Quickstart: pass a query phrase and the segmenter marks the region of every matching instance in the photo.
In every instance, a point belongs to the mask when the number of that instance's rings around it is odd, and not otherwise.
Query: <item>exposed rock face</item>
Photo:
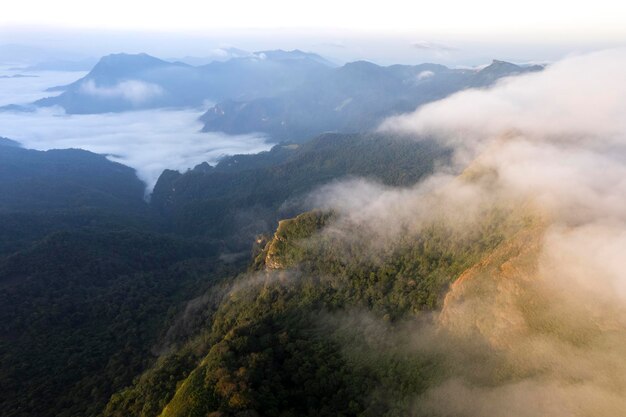
[[[525,333],[527,325],[523,313],[519,307],[520,298],[528,289],[529,283],[536,279],[537,261],[541,249],[543,233],[545,228],[544,224],[536,224],[528,228],[521,230],[510,239],[501,244],[494,252],[489,254],[480,262],[462,274],[452,285],[445,299],[439,321],[442,326],[457,336],[471,337],[478,333],[494,346],[504,347],[512,340],[511,335]]]
[[[272,270],[288,268],[295,265],[302,260],[306,251],[307,238],[308,239],[321,229],[328,219],[330,214],[314,210],[301,214],[294,218],[279,221],[278,227],[272,238],[268,241],[263,250],[256,258],[254,264],[254,269],[263,269]]]
[[[278,228],[273,237],[267,244],[265,251],[265,265],[266,269],[283,269],[285,266],[284,260],[281,257],[281,247],[287,243],[285,237],[280,234],[280,230],[284,230],[286,220],[281,220],[279,223]]]
[[[593,292],[580,287],[566,271],[573,263],[575,269],[578,262],[560,251],[555,255],[552,241],[556,226],[544,221],[537,221],[517,233],[461,275],[451,287],[437,321],[437,328],[444,336],[451,336],[449,345],[454,346],[453,376],[429,392],[427,408],[434,410],[433,415],[495,416],[505,415],[544,416],[608,416],[621,415],[626,406],[626,340],[625,309],[619,304],[613,304],[609,298],[595,298]],[[593,276],[590,280],[600,286],[601,276]]]

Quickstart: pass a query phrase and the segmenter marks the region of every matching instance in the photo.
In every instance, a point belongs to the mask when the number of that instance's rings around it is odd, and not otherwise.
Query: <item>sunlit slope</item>
[[[623,306],[615,293],[607,297],[601,269],[589,274],[580,267],[581,259],[572,259],[565,253],[554,249],[554,229],[559,227],[558,233],[574,233],[570,228],[548,223],[544,217],[533,222],[484,256],[482,260],[467,270],[452,284],[436,322],[438,333],[457,348],[447,359],[448,373],[444,381],[433,387],[423,399],[423,407],[429,415],[442,416],[529,415],[612,416],[621,415],[626,408],[626,364],[626,325]],[[572,272],[585,274],[580,282]]]
[[[157,395],[145,384],[152,379],[147,377],[129,390],[118,395],[109,406],[110,415],[121,415],[126,400],[137,410],[155,410],[154,402],[168,401],[160,416],[247,415],[404,415],[413,397],[422,393],[444,375],[430,354],[415,355],[388,350],[376,352],[376,347],[359,326],[347,326],[341,316],[360,310],[389,328],[389,332],[407,320],[412,320],[438,308],[449,284],[507,244],[525,228],[534,228],[528,218],[493,209],[485,213],[482,228],[470,238],[458,239],[440,223],[424,228],[422,234],[403,237],[394,245],[382,248],[372,257],[370,242],[345,240],[331,232],[335,214],[313,211],[282,222],[255,259],[251,272],[242,276],[223,293],[208,328],[200,329],[180,351],[179,362],[196,357],[198,366],[187,365],[161,378],[180,379]],[[165,367],[157,364],[157,369],[147,372],[160,373]],[[130,415],[156,415],[142,412]],[[205,356],[196,356],[205,349]]]

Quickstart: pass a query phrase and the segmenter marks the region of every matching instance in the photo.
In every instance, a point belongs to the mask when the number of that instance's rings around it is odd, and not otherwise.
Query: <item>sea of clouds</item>
[[[272,147],[263,134],[251,134],[234,136],[220,133],[201,133],[202,124],[198,119],[205,110],[200,108],[186,109],[160,109],[115,113],[84,115],[67,115],[61,107],[40,108],[33,112],[0,112],[0,135],[20,142],[24,147],[40,150],[72,148],[79,148],[106,155],[111,159],[136,169],[138,177],[146,183],[149,193],[164,169],[187,170],[202,162],[215,163],[225,155],[262,152]],[[0,105],[15,104],[27,104],[33,101],[56,93],[44,92],[46,88],[67,84],[83,76],[80,72],[45,72],[28,72],[38,77],[16,78],[0,78]],[[117,86],[113,89],[102,89],[91,86],[91,93],[127,97],[132,100],[141,100],[147,95],[159,94],[158,90],[129,82]],[[14,75],[21,72],[5,69],[0,71],[0,75]]]

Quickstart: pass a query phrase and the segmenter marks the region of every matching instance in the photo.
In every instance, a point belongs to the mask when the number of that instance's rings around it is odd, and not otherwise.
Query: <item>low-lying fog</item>
[[[67,115],[62,108],[42,108],[34,112],[0,112],[0,137],[6,137],[20,142],[24,147],[41,150],[69,148],[80,148],[94,152],[108,155],[109,159],[122,163],[136,169],[138,177],[143,180],[151,191],[163,169],[185,170],[205,161],[213,164],[224,155],[261,152],[271,147],[263,135],[240,135],[234,136],[218,133],[200,133],[201,125],[197,118],[207,109],[162,109],[117,113],[86,115]],[[10,104],[25,104],[37,99],[55,94],[44,92],[46,88],[70,83],[83,76],[82,72],[23,71],[4,69],[0,71],[0,106]],[[16,74],[37,76],[13,78]]]

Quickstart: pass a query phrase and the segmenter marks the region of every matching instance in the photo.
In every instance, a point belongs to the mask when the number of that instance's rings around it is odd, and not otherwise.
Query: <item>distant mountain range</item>
[[[206,65],[215,61],[226,61],[234,58],[238,58],[250,56],[252,53],[248,51],[233,47],[224,47],[222,48],[216,48],[201,56],[186,56],[179,58],[170,58],[166,61],[176,62],[176,61],[185,63],[190,65],[197,66]]]
[[[225,61],[214,61],[206,65],[194,66],[181,62],[170,62],[144,54],[114,54],[103,57],[86,76],[68,85],[51,88],[49,92],[60,92],[59,95],[38,100],[33,106],[62,106],[68,114],[87,114],[167,107],[200,107],[208,101],[215,103],[201,118],[204,131],[220,131],[232,134],[263,132],[278,141],[299,142],[325,132],[343,133],[369,131],[388,116],[413,110],[423,104],[440,99],[463,89],[487,87],[502,77],[543,70],[542,66],[522,66],[495,60],[483,69],[454,69],[435,64],[380,66],[364,60],[337,66],[319,55],[298,50],[289,51],[277,50],[249,53],[239,50],[227,50],[233,57]],[[5,106],[3,110],[17,110],[16,106]]]
[[[103,57],[86,76],[69,85],[55,88],[50,91],[63,91],[59,96],[42,99],[36,102],[37,106],[61,105],[69,114],[82,114],[123,111],[148,108],[200,106],[207,100],[218,101],[229,99],[247,100],[284,93],[295,88],[316,74],[329,69],[331,64],[318,55],[295,51],[263,51],[222,62],[215,61],[209,64],[196,67],[180,62],[169,62],[144,54],[133,55],[116,54]]]
[[[13,140],[6,138],[0,137],[0,146],[15,147],[21,147],[19,143]]]
[[[351,132],[366,131],[376,127],[383,119],[392,115],[411,111],[423,104],[440,99],[463,89],[486,87],[503,77],[542,70],[541,66],[524,67],[501,61],[496,61],[481,70],[461,69],[451,69],[441,65],[425,64],[412,66],[398,65],[382,67],[363,60],[318,73],[307,82],[285,93],[248,100],[228,100],[218,103],[204,114],[201,119],[204,123],[204,131],[221,131],[233,134],[264,132],[276,139],[301,141],[323,132]]]

